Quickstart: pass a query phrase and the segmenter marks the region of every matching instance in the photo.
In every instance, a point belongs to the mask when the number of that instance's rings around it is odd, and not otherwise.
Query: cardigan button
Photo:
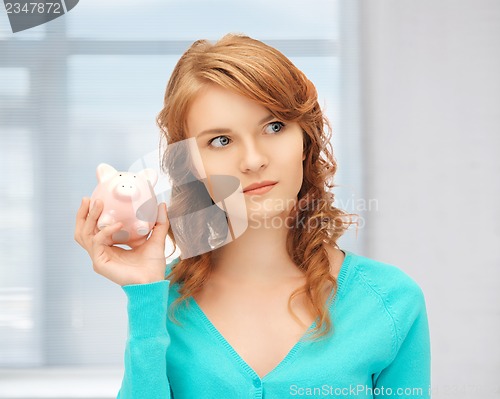
[[[260,379],[259,378],[255,378],[253,381],[253,385],[257,388],[260,388],[262,384]]]

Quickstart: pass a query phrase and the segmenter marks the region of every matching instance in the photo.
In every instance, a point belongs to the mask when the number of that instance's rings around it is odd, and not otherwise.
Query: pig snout
[[[139,197],[140,191],[135,182],[131,180],[127,180],[123,179],[123,180],[117,182],[115,186],[113,191],[116,197],[121,198],[128,198],[135,199]]]

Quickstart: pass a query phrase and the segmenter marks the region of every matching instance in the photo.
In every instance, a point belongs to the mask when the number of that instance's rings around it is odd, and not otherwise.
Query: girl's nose
[[[263,167],[267,166],[269,160],[267,155],[256,143],[252,142],[245,145],[242,150],[241,161],[240,167],[243,172],[257,171]]]

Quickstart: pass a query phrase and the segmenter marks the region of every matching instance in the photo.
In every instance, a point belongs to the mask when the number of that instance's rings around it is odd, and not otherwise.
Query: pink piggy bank
[[[91,208],[97,198],[103,202],[103,209],[97,223],[99,230],[118,222],[122,222],[123,226],[121,230],[113,234],[112,239],[116,244],[139,245],[144,242],[156,222],[158,211],[156,196],[153,189],[159,177],[154,169],[145,169],[136,173],[118,171],[108,164],[102,163],[97,166],[97,176],[98,184],[92,194],[90,204]]]

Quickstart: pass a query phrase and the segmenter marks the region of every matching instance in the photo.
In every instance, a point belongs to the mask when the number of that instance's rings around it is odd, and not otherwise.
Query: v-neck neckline
[[[293,360],[296,354],[303,345],[304,343],[304,339],[317,324],[317,317],[313,322],[282,360],[272,369],[268,373],[261,377],[240,355],[215,326],[197,303],[193,296],[190,296],[189,299],[201,318],[204,324],[214,336],[228,351],[233,357],[255,381],[263,381],[268,379]],[[346,250],[342,250],[345,254],[345,256],[336,279],[337,281],[337,288],[328,309],[331,314],[333,305],[337,302],[339,292],[346,277],[351,259],[355,255],[351,252]]]

